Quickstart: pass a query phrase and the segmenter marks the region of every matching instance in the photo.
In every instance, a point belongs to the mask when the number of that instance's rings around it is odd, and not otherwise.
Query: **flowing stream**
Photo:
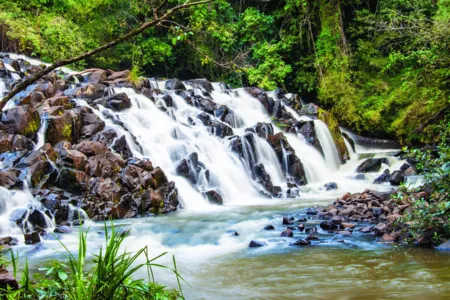
[[[282,215],[294,215],[307,207],[327,205],[346,192],[360,192],[368,188],[383,191],[393,188],[388,184],[373,184],[376,173],[365,174],[364,179],[356,179],[356,168],[366,157],[386,157],[391,166],[382,166],[396,171],[403,163],[393,156],[396,151],[357,146],[355,153],[346,140],[351,159],[345,164],[341,164],[331,133],[321,120],[314,121],[318,139],[323,150],[323,154],[310,145],[301,134],[286,134],[287,140],[304,166],[308,184],[299,188],[299,196],[295,198],[284,197],[288,182],[285,170],[287,163],[280,164],[274,151],[266,140],[246,130],[260,122],[271,124],[275,133],[280,132],[260,102],[243,89],[227,90],[219,83],[214,83],[211,98],[214,103],[226,106],[233,111],[230,123],[235,137],[242,138],[243,158],[231,151],[232,138],[218,138],[200,119],[202,110],[190,104],[181,96],[173,91],[163,89],[165,81],[151,81],[152,86],[162,89],[163,93],[155,96],[155,102],[129,88],[114,88],[114,93],[126,93],[132,102],[131,108],[120,112],[115,112],[104,107],[92,109],[106,124],[106,129],[113,128],[120,136],[124,135],[135,157],[150,159],[155,166],[160,166],[171,180],[175,181],[183,208],[177,212],[163,216],[115,221],[118,227],[131,230],[126,242],[127,250],[136,250],[147,245],[154,256],[166,251],[176,256],[180,274],[191,284],[185,290],[188,299],[281,299],[306,297],[324,299],[401,298],[407,293],[418,297],[450,295],[450,274],[448,270],[450,255],[424,250],[410,249],[396,250],[391,247],[377,244],[373,239],[355,234],[355,238],[340,240],[329,239],[313,247],[297,248],[288,245],[295,238],[280,238]],[[1,235],[17,236],[21,243],[15,248],[28,257],[32,268],[41,267],[44,260],[63,257],[54,250],[63,250],[58,241],[49,239],[36,246],[23,246],[21,232],[8,221],[9,214],[17,207],[25,207],[30,213],[41,208],[28,191],[9,191],[0,187],[0,223]],[[253,178],[251,168],[255,163],[262,163],[274,184],[282,187],[283,197],[269,199],[260,195],[262,188]],[[178,175],[176,169],[178,162],[195,152],[202,166],[193,183]],[[90,227],[88,238],[89,251],[95,254],[104,241],[103,224],[87,222]],[[209,203],[202,194],[209,190],[216,190],[223,196],[224,206],[216,206]],[[156,280],[173,287],[177,286],[173,274],[163,270],[156,270]],[[63,243],[71,250],[76,251],[78,235],[74,233],[60,236]],[[44,117],[35,142],[37,149],[44,145],[47,121]],[[263,240],[269,245],[260,249],[249,249],[248,244],[253,239]],[[286,106],[286,110],[297,120],[312,120]],[[326,191],[323,184],[335,182],[338,189]],[[197,95],[202,95],[204,90],[185,83]],[[263,231],[264,225],[275,225],[276,231]],[[173,105],[166,105],[165,95],[172,97]],[[0,80],[0,95],[6,90],[5,83]],[[78,99],[76,105],[88,105],[84,100]],[[166,258],[162,263],[170,264],[172,258]],[[51,219],[47,219],[50,227],[54,226]],[[10,102],[7,107],[15,106]]]

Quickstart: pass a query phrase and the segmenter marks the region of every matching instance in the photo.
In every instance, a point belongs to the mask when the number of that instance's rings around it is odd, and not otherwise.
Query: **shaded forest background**
[[[77,68],[96,67],[114,69],[131,69],[136,76],[189,78],[205,77],[214,81],[224,81],[235,87],[253,85],[270,90],[279,87],[300,94],[306,102],[315,102],[333,111],[341,124],[367,136],[399,139],[404,144],[423,144],[437,141],[450,116],[447,109],[450,97],[450,0],[213,0],[207,4],[190,8],[173,18],[127,42],[73,66]],[[172,7],[185,1],[119,0],[0,0],[0,51],[22,53],[51,62],[81,54],[118,37],[152,18],[154,6]]]

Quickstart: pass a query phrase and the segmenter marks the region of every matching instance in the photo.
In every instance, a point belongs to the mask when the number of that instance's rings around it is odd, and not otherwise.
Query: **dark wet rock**
[[[296,241],[293,243],[288,244],[291,246],[296,246],[298,247],[303,246],[307,246],[311,244],[310,240],[302,239],[300,239]]]
[[[249,245],[249,248],[257,248],[267,246],[267,243],[262,241],[254,241],[252,240]]]
[[[174,78],[175,79],[170,79],[165,82],[165,89],[170,90],[186,90],[186,88],[182,82],[178,79]]]
[[[125,70],[123,71],[113,72],[107,77],[107,81],[109,82],[113,82],[119,79],[126,79],[130,76],[130,72],[129,70]]]
[[[277,156],[281,166],[284,171],[286,170],[286,166],[283,165],[287,163],[287,176],[288,175],[292,176],[296,184],[301,185],[305,185],[307,182],[305,171],[303,165],[300,160],[296,155],[295,151],[290,145],[283,133],[279,133],[277,134],[268,136],[267,139],[269,143],[274,150]]]
[[[111,128],[102,131],[93,136],[91,140],[95,142],[99,142],[103,144],[108,147],[111,146],[118,136],[115,130]]]
[[[1,130],[0,131],[0,153],[9,152],[22,151],[33,150],[34,146],[32,140],[22,135],[16,134],[9,134]]]
[[[8,236],[9,237],[0,237],[0,246],[3,245],[14,246],[18,244],[18,240],[16,238]]]
[[[328,221],[324,221],[320,223],[320,228],[324,230],[335,230],[340,229],[338,228],[340,227],[332,222]]]
[[[73,90],[66,90],[64,93],[65,96],[75,96],[76,98],[89,99],[98,99],[104,97],[108,95],[108,90],[106,86],[102,84],[90,83],[88,84],[83,86],[75,89]]]
[[[282,232],[280,236],[283,237],[293,237],[293,232],[292,230],[288,228],[289,229],[286,229]]]
[[[5,170],[1,170],[0,173],[0,186],[10,189],[17,188],[22,185],[22,181],[20,177],[21,175],[21,171],[16,169],[9,169]]]
[[[96,134],[100,132],[105,128],[105,124],[97,115],[93,113],[88,113],[90,114],[84,114],[82,118],[83,127],[82,128],[81,133],[81,137],[82,139],[86,139],[90,138]]]
[[[86,141],[82,141],[82,142],[75,146],[74,149],[79,151],[89,157],[101,154],[101,153],[105,153],[108,149],[105,145],[99,142]]]
[[[283,225],[292,225],[292,223],[290,219],[291,218],[285,217],[283,217],[282,224]]]
[[[41,241],[39,233],[37,231],[33,231],[35,232],[24,234],[25,244],[30,245],[40,243]]]
[[[125,163],[121,156],[117,154],[108,151],[95,156],[88,159],[87,172],[90,176],[106,178],[110,178],[119,173],[125,165]]]
[[[301,223],[299,224],[298,225],[297,229],[301,232],[303,232],[305,229],[305,224]]]
[[[295,130],[294,132],[297,133],[302,134],[306,141],[316,149],[323,154],[323,150],[319,140],[316,134],[315,125],[314,121],[301,121],[294,124]]]
[[[380,170],[382,161],[378,158],[371,158],[364,161],[364,162],[357,167],[357,172],[360,173],[378,172]]]
[[[264,228],[264,230],[269,231],[275,230],[274,226],[272,225],[266,225]]]
[[[54,145],[59,142],[64,141],[76,142],[80,138],[81,132],[76,130],[75,127],[78,122],[81,128],[81,123],[79,119],[80,116],[76,115],[74,111],[66,111],[61,115],[53,116],[49,117],[48,122],[46,133],[46,142]]]
[[[40,125],[40,118],[39,113],[35,109],[30,107],[26,105],[22,105],[6,110],[1,113],[0,122],[0,129],[10,134],[18,134],[23,135],[29,138],[33,137],[39,129]]]
[[[34,210],[30,212],[27,219],[30,224],[32,225],[35,230],[39,230],[46,229],[47,227],[46,219],[44,215],[41,211],[34,209]]]
[[[57,181],[56,186],[60,188],[68,191],[77,195],[81,195],[87,188],[88,183],[90,178],[85,172],[63,167],[60,169]]]
[[[179,162],[176,168],[176,174],[185,178],[194,185],[197,184],[200,175],[203,170],[206,170],[205,166],[200,162],[198,158],[198,154],[195,152],[193,152]]]
[[[96,104],[100,104],[115,111],[121,111],[125,109],[127,109],[131,107],[131,101],[127,95],[126,93],[119,93],[111,96],[99,99],[94,100],[95,105]]]
[[[189,83],[193,85],[195,87],[204,89],[206,92],[210,93],[214,90],[213,86],[207,79],[203,78],[199,79],[197,79],[189,80]]]
[[[326,191],[332,190],[336,190],[338,188],[337,183],[333,182],[331,182],[326,184],[325,183],[324,187]]]
[[[223,200],[221,196],[218,192],[214,190],[211,190],[207,192],[206,191],[205,195],[209,203],[217,205],[223,205]]]
[[[319,240],[319,237],[315,236],[314,233],[310,233],[307,237],[306,240],[310,241],[313,240]]]
[[[380,184],[384,183],[389,182],[391,177],[389,169],[386,169],[381,175],[374,180],[375,185],[376,184]]]
[[[283,114],[283,107],[284,107],[281,101],[282,100],[277,100],[273,102],[275,103],[274,104],[272,114],[275,118],[281,118]]]
[[[82,71],[82,74],[87,74],[86,77],[86,82],[91,83],[101,84],[105,82],[107,78],[107,73],[105,70],[99,69],[90,69]]]
[[[274,197],[280,197],[282,192],[281,187],[277,186],[274,186],[271,179],[269,174],[265,171],[264,165],[261,163],[256,165],[255,165],[253,169],[256,178],[256,182],[257,182],[263,186],[267,192],[268,192]]]
[[[237,231],[233,230],[229,230],[227,233],[231,236],[239,236],[239,233]]]
[[[405,178],[401,171],[394,171],[390,176],[390,181],[389,179],[390,184],[394,186],[398,186],[402,184],[405,180]]]
[[[5,291],[9,289],[9,290],[14,291],[19,289],[19,285],[17,281],[13,276],[13,275],[9,273],[4,267],[0,268],[0,290]]]
[[[309,215],[317,215],[318,213],[316,209],[314,208],[307,208],[306,210],[306,214]]]
[[[132,157],[132,153],[130,148],[127,143],[125,135],[124,135],[115,140],[111,147],[115,152],[121,155],[124,160],[128,159]]]
[[[202,113],[197,116],[208,129],[208,130],[211,134],[221,138],[224,138],[228,136],[233,136],[234,134],[233,129],[228,125],[224,123],[222,123],[212,119],[211,116],[205,113]]]
[[[300,115],[306,115],[317,116],[319,108],[317,105],[310,103],[303,106],[300,111]]]

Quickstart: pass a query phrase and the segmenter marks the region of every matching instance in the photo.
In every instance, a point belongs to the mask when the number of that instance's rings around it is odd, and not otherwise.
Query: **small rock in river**
[[[312,243],[308,240],[302,239],[297,240],[296,242],[288,244],[291,246],[306,246],[311,244]]]
[[[276,230],[275,229],[273,225],[266,225],[264,228],[264,230],[268,231],[272,230]]]
[[[250,248],[257,248],[265,246],[267,246],[267,243],[266,242],[258,241],[254,241],[252,240],[249,245]]]
[[[293,233],[291,229],[287,229],[285,230],[281,233],[281,237],[293,237]]]

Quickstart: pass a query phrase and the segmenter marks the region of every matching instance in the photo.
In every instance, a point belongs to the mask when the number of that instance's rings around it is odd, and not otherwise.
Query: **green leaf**
[[[60,270],[58,270],[58,277],[63,281],[67,280],[68,276],[64,271]]]

